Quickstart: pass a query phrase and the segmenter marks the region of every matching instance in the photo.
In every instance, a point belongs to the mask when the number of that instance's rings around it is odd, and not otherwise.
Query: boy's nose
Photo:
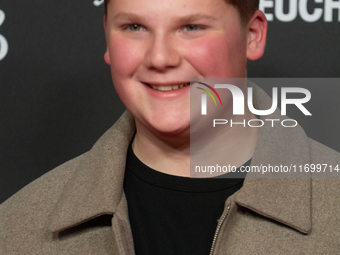
[[[169,37],[161,36],[154,36],[153,40],[151,41],[150,46],[146,54],[145,58],[145,62],[148,68],[153,69],[160,71],[165,71],[172,68],[177,67],[181,61],[181,57],[179,53],[173,38]]]

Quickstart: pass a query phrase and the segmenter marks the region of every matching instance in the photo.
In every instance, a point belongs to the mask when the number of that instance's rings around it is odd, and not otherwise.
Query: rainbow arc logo
[[[207,113],[207,106],[206,100],[207,102],[206,95],[207,94],[202,94],[201,100],[202,100],[201,114],[204,115],[208,114]],[[197,83],[205,86],[210,89],[210,90],[214,92],[214,93],[217,97],[222,107],[222,102],[220,97],[216,90],[211,86],[207,84],[200,82],[195,82]],[[213,100],[216,106],[217,106],[217,103],[212,93],[206,89],[199,87],[195,87],[198,89],[202,90],[208,94]]]
[[[222,102],[220,97],[216,90],[214,88],[207,84],[200,82],[195,82],[201,84],[205,86],[215,93],[218,98],[221,105],[222,107]],[[206,92],[206,93],[210,95],[210,96],[213,100],[215,104],[216,105],[217,105],[216,101],[213,95],[207,90],[200,87],[197,87],[197,88],[202,90]]]

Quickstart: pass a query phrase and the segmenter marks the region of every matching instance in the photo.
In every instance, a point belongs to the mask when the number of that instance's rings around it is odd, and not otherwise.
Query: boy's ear
[[[267,29],[267,20],[263,12],[259,10],[257,10],[249,22],[247,26],[247,58],[250,60],[256,60],[262,57],[264,53],[266,41]]]
[[[104,54],[104,59],[105,63],[108,63],[106,64],[110,65],[110,56],[109,52],[107,34],[106,19],[106,14],[103,19],[104,28],[106,40],[106,46],[107,44],[106,52]]]

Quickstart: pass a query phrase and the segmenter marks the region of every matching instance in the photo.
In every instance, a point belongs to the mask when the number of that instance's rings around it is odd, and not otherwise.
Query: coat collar
[[[127,149],[130,141],[135,131],[135,126],[133,117],[127,110],[121,117],[97,142],[90,151],[86,153],[62,167],[62,171],[74,170],[72,176],[64,189],[56,207],[52,214],[49,229],[53,232],[59,232],[105,214],[114,214],[123,196],[123,182]],[[292,227],[303,233],[308,233],[311,229],[311,180],[307,178],[288,178],[284,179],[272,178],[265,178],[249,173],[242,188],[236,193],[234,198],[236,203],[264,216]],[[301,127],[287,128],[276,126],[272,129],[268,124],[261,128],[251,165],[285,165],[290,166],[290,164],[302,165],[310,162],[310,156],[308,139]],[[269,109],[271,105],[271,99],[265,92],[254,84],[250,84],[254,89],[254,104],[257,109]],[[281,119],[280,113],[276,112],[266,119]]]
[[[134,118],[127,110],[120,118],[96,143],[90,151],[77,158],[70,161],[70,165],[66,164],[59,169],[62,171],[74,170],[72,176],[65,186],[57,204],[56,209],[52,212],[49,228],[52,232],[58,232],[73,227],[89,220],[105,214],[115,214],[119,204],[123,197],[123,183],[127,149],[135,130]]]
[[[289,226],[303,233],[307,234],[311,229],[311,179],[309,173],[300,173],[284,174],[283,178],[277,178],[277,173],[267,175],[265,179],[262,174],[256,173],[248,173],[243,187],[239,192],[235,194],[235,201],[239,204],[260,214]],[[281,126],[280,122],[275,122],[275,129],[268,123],[261,128],[252,161],[250,166],[286,166],[290,167],[310,164],[310,154],[309,139],[306,135],[303,129],[299,126],[292,128]],[[254,100],[255,108],[260,109],[270,109],[272,102],[271,98],[261,89],[253,84],[249,84],[254,90]],[[287,118],[282,118],[279,111],[275,111],[271,116],[261,116],[261,119],[276,119],[281,120]]]

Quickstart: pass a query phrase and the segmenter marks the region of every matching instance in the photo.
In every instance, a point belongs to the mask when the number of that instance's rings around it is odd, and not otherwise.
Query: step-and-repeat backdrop
[[[0,7],[0,203],[34,179],[64,162],[90,149],[93,144],[118,118],[124,109],[112,86],[109,68],[103,61],[103,55],[106,49],[103,26],[103,0],[42,1],[38,0],[23,1],[1,0]],[[266,53],[262,59],[249,63],[248,73],[249,77],[340,77],[340,0],[261,0],[261,9],[265,14],[269,22],[269,27]],[[322,132],[312,132],[315,139],[339,151],[339,143],[334,136],[324,136]],[[331,100],[327,96],[317,95],[337,106],[339,89],[330,92],[334,96]],[[326,124],[334,125],[338,113]],[[304,127],[308,135],[311,127]],[[318,100],[313,101],[318,104]]]

